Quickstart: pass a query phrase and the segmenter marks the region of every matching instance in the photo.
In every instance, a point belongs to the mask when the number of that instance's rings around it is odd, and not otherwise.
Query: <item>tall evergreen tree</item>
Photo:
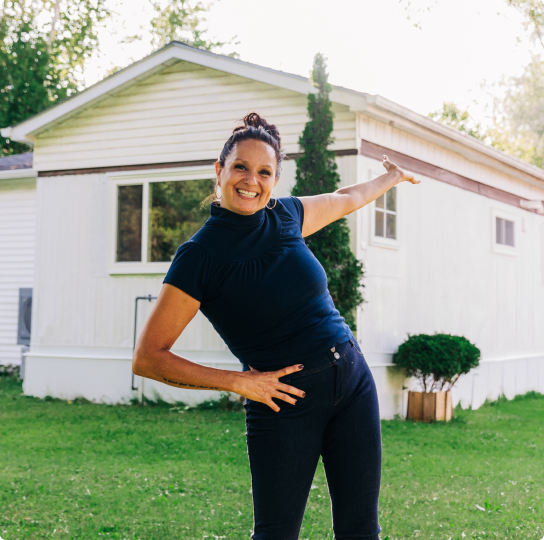
[[[325,59],[321,54],[317,54],[314,59],[312,79],[319,92],[308,95],[308,113],[309,119],[299,140],[301,155],[297,160],[296,182],[291,194],[295,196],[311,196],[335,191],[339,187],[340,179],[337,169],[334,151],[327,149],[333,141],[332,135],[334,115],[329,97],[331,87],[328,82]],[[359,288],[363,286],[361,282],[364,272],[362,263],[357,260],[350,248],[350,236],[347,218],[342,218],[306,238],[306,244],[323,266],[327,275],[329,290],[337,308],[353,331],[356,330],[355,309],[364,301]]]

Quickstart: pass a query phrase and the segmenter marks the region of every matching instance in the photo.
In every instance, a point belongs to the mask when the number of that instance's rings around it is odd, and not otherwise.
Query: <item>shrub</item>
[[[20,366],[18,365],[9,364],[7,365],[0,365],[0,377],[9,377],[20,378]]]
[[[450,390],[462,374],[467,373],[473,368],[479,365],[480,350],[464,337],[445,334],[437,334],[431,335],[419,334],[409,336],[394,355],[393,360],[397,365],[405,369],[408,374],[417,378],[421,384],[424,392],[441,391]]]

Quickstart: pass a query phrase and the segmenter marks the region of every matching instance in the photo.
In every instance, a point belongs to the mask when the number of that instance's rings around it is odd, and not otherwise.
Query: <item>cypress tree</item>
[[[297,168],[295,185],[291,194],[295,196],[309,196],[333,192],[339,187],[340,179],[337,169],[334,151],[327,149],[333,141],[332,135],[334,115],[329,97],[331,87],[328,82],[325,59],[319,52],[314,59],[312,79],[319,92],[309,94],[307,110],[309,119],[299,140],[301,156],[296,160]],[[329,289],[335,305],[352,330],[356,331],[355,309],[364,301],[359,289],[364,272],[362,263],[357,260],[350,248],[350,232],[346,217],[328,225],[305,239],[306,244],[323,266],[327,275]]]

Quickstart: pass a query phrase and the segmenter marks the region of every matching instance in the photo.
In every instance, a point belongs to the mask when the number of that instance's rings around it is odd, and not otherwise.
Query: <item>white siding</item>
[[[479,347],[482,353],[482,365],[475,383],[475,405],[479,406],[488,397],[493,398],[502,393],[511,396],[531,390],[544,391],[544,283],[542,277],[542,232],[544,217],[423,176],[417,175],[423,181],[420,185],[400,184],[397,188],[399,249],[371,245],[371,229],[372,209],[368,206],[359,211],[359,255],[365,263],[364,297],[366,301],[359,310],[358,334],[362,349],[369,363],[375,365],[391,363],[393,354],[409,334],[428,333],[450,333],[465,336]],[[494,209],[509,212],[515,221],[517,243],[515,255],[501,255],[492,250],[493,226],[492,213]],[[471,403],[473,393],[471,377],[469,382],[460,383],[458,397],[465,406]],[[359,157],[362,177],[367,179],[369,171],[380,171],[381,163],[370,159]],[[544,198],[544,189],[539,198]]]
[[[32,288],[34,275],[35,234],[36,218],[36,202],[35,179],[0,180],[0,364],[20,364],[21,358],[21,345],[17,345],[19,294],[19,288]]]
[[[305,95],[181,61],[176,64],[67,121],[39,135],[35,148],[34,165],[38,170],[54,170],[213,159],[217,158],[224,142],[240,119],[251,110],[255,110],[279,127],[287,154],[298,152],[298,139],[307,120],[307,99]],[[334,149],[354,149],[356,141],[355,130],[355,114],[345,106],[334,104],[335,119],[334,132]]]

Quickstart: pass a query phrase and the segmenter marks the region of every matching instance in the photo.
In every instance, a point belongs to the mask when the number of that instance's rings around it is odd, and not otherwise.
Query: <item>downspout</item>
[[[147,296],[139,296],[135,298],[135,312],[134,323],[133,342],[132,357],[134,357],[134,353],[136,344],[137,334],[138,307],[138,300],[146,300],[150,302],[158,298],[151,295]],[[144,379],[142,376],[139,387],[135,387],[135,375],[136,374],[132,373],[132,382],[131,386],[132,390],[138,390],[138,399],[140,403],[143,403],[144,391]]]

